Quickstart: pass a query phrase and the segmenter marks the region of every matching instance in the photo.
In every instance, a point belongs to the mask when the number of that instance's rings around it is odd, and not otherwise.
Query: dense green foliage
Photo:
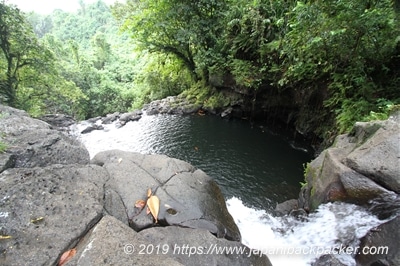
[[[186,89],[191,81],[189,73],[181,67],[180,63],[161,53],[150,56],[147,51],[137,51],[130,38],[125,34],[121,34],[109,7],[100,0],[88,6],[81,0],[81,7],[75,14],[56,10],[50,15],[44,16],[33,13],[23,14],[15,7],[0,4],[2,14],[0,24],[2,28],[1,37],[2,50],[0,54],[1,82],[0,102],[26,110],[36,116],[52,112],[58,112],[70,114],[78,118],[87,118],[141,107],[144,103],[171,95],[176,95]],[[11,60],[7,57],[11,53]]]
[[[392,0],[373,1],[369,0],[300,1],[232,0],[127,0],[124,4],[116,3],[111,9],[100,0],[88,6],[80,0],[81,7],[77,13],[68,13],[58,10],[47,16],[40,16],[33,13],[24,15],[14,8],[1,3],[0,38],[0,100],[37,114],[52,111],[64,112],[83,118],[140,107],[144,103],[167,96],[181,93],[205,107],[228,106],[233,100],[225,97],[222,90],[235,91],[237,97],[244,97],[255,108],[257,100],[261,105],[298,110],[293,116],[297,123],[310,123],[309,130],[324,138],[329,138],[350,128],[354,122],[385,118],[392,107],[400,103],[400,43],[399,6]]]
[[[85,96],[80,102],[79,110],[81,114],[80,118],[92,117],[118,111],[127,111],[131,106],[134,98],[133,82],[139,70],[135,68],[140,60],[137,55],[132,53],[133,48],[127,37],[118,34],[118,27],[111,14],[109,7],[101,1],[86,6],[82,0],[80,10],[76,13],[66,13],[58,9],[48,16],[40,16],[34,13],[27,16],[36,33],[49,48],[57,59],[59,72],[61,76],[75,84],[79,87]]]
[[[391,0],[373,1],[358,0],[324,1],[249,1],[237,0],[225,1],[207,0],[197,1],[145,0],[139,1],[129,0],[126,5],[117,5],[114,9],[115,16],[124,23],[123,28],[146,49],[172,55],[183,63],[187,69],[196,73],[196,77],[207,81],[210,76],[222,77],[232,74],[236,87],[252,90],[254,95],[274,89],[283,94],[290,91],[304,112],[310,112],[311,119],[316,119],[320,127],[313,129],[320,135],[328,138],[330,134],[347,131],[355,121],[381,118],[385,118],[391,106],[399,103],[400,96],[398,87],[399,81],[400,54],[398,14]],[[338,129],[333,129],[331,133],[327,130],[336,124]]]
[[[31,28],[19,10],[0,3],[0,46],[1,50],[0,57],[0,101],[19,108],[27,110],[34,114],[40,114],[43,110],[56,111],[70,111],[74,110],[80,98],[85,97],[76,85],[69,81],[59,77],[57,66],[57,62],[52,53],[45,45],[38,41]]]

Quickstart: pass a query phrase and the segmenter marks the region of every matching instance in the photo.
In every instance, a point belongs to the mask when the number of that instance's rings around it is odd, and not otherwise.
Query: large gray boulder
[[[0,265],[57,265],[65,253],[76,250],[67,265],[229,265],[271,265],[267,257],[249,249],[240,243],[240,232],[227,210],[223,196],[217,184],[202,171],[185,162],[160,155],[147,155],[118,151],[99,152],[90,164],[88,151],[79,143],[64,133],[54,130],[45,122],[31,118],[25,112],[0,105],[0,141],[7,144],[6,152],[0,154]],[[147,200],[147,192],[149,188],[160,200],[160,211],[156,220],[144,210],[134,205],[138,199]],[[136,251],[145,248],[146,255],[128,254],[125,244],[132,244],[136,246]],[[157,248],[162,252],[161,241],[165,250],[167,244],[171,250],[171,254],[158,254],[154,253]],[[189,244],[196,248],[197,255],[187,253],[191,251],[184,246]],[[216,251],[211,254],[204,254],[203,249],[213,246]],[[172,252],[176,245],[182,245],[182,253]],[[237,248],[230,253],[229,248]]]
[[[400,265],[399,232],[400,191],[400,111],[387,120],[364,123],[356,123],[353,130],[350,134],[338,136],[333,146],[325,150],[314,160],[308,166],[306,170],[306,177],[307,185],[301,189],[299,200],[299,206],[311,210],[315,209],[322,203],[333,201],[343,201],[369,205],[371,212],[381,219],[393,218],[390,222],[385,223],[370,231],[361,241],[360,250],[373,248],[369,254],[362,252],[356,256],[357,264],[362,266],[379,265]],[[333,256],[322,256],[314,265],[342,265]],[[382,254],[378,248],[388,248],[387,253]]]
[[[397,193],[400,193],[400,124],[387,122],[382,124],[382,127],[378,129],[374,135],[353,151],[347,156],[344,162],[346,165],[363,175],[368,177],[375,182],[388,189]],[[368,123],[358,123],[355,127],[369,127]]]
[[[215,237],[206,230],[185,228],[173,226],[165,227],[156,227],[144,230],[138,233],[120,221],[111,216],[105,216],[85,237],[76,247],[76,255],[69,261],[68,265],[186,265],[271,265],[268,259],[265,255],[259,256],[253,255],[249,256],[251,250],[238,242],[230,241]]]
[[[361,266],[380,265],[385,265],[389,266],[400,265],[400,241],[399,243],[400,233],[399,227],[400,221],[400,215],[394,219],[379,226],[375,229],[368,233],[361,241],[360,250],[362,251],[356,256],[357,264]]]
[[[152,216],[146,213],[146,208],[141,210],[135,207],[136,200],[147,200],[147,191],[149,187],[160,200],[160,209],[158,217],[158,225],[169,226],[174,225],[184,227],[206,229],[216,236],[240,242],[240,233],[230,214],[227,210],[224,198],[217,184],[207,175],[202,171],[185,162],[162,155],[146,155],[115,150],[98,153],[92,160],[92,163],[102,166],[108,171],[111,177],[105,187],[111,197],[106,197],[106,202],[109,202],[107,211],[111,214],[116,213],[119,208],[114,206],[125,206],[126,215],[121,221],[130,224],[132,228],[138,231],[157,225]],[[117,217],[122,217],[120,212]]]
[[[1,136],[0,140],[7,145],[6,155],[2,156],[7,163],[3,163],[3,166],[0,165],[0,170],[14,167],[18,168],[27,167],[42,167],[54,164],[72,164],[76,163],[85,164],[89,163],[90,159],[88,151],[82,144],[66,135],[65,133],[51,129],[50,125],[43,121],[31,118],[28,114],[23,111],[0,105],[0,130]]]
[[[55,265],[63,251],[75,246],[83,235],[101,219],[103,210],[104,184],[108,177],[107,173],[103,168],[93,165],[88,166],[78,165],[53,165],[48,167],[38,168],[16,168],[3,171],[0,175],[0,231],[3,238],[0,242],[0,265]]]
[[[146,252],[147,247],[151,248],[150,243],[129,227],[114,217],[107,215],[102,218],[82,239],[75,248],[77,254],[71,258],[67,265],[80,265],[84,266],[91,265],[152,265],[183,265],[170,257],[170,254],[166,255],[162,255],[162,249],[157,250],[156,246],[151,252]],[[143,254],[140,253],[141,249],[144,249]]]
[[[333,146],[325,150],[314,160],[309,164],[306,170],[306,177],[307,185],[302,189],[299,199],[299,206],[307,209],[314,210],[322,203],[333,201],[345,201],[360,204],[365,204],[374,199],[382,196],[400,192],[400,122],[398,117],[399,113],[387,120],[383,121],[376,121],[365,123],[356,123],[352,133],[338,136]]]

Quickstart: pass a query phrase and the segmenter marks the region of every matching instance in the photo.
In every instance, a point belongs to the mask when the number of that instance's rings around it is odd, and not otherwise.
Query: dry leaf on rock
[[[152,191],[150,187],[147,191],[147,196],[149,199],[152,194]]]
[[[147,201],[147,205],[150,210],[150,211],[154,218],[156,224],[158,221],[158,216],[160,205],[160,201],[158,197],[153,195],[152,197],[151,195]]]
[[[144,200],[138,200],[136,201],[134,206],[137,208],[142,209],[145,207],[146,203]]]
[[[69,250],[65,252],[64,252],[59,261],[58,266],[62,266],[63,265],[69,260],[76,254],[76,249],[74,248]]]

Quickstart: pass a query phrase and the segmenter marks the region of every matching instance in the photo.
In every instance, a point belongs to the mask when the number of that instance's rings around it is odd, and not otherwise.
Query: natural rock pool
[[[303,175],[303,164],[311,160],[312,154],[303,148],[293,148],[294,144],[282,136],[272,134],[268,129],[259,125],[251,126],[248,121],[234,120],[223,120],[217,117],[192,115],[188,116],[166,115],[144,116],[139,121],[131,122],[121,128],[117,129],[114,124],[104,125],[106,129],[94,131],[80,136],[92,157],[99,151],[111,149],[118,149],[143,153],[147,154],[152,153],[163,154],[186,161],[199,168],[215,179],[220,186],[226,198],[234,196],[241,198],[245,203],[258,208],[275,208],[276,203],[297,197],[300,189],[300,182],[304,180]],[[76,130],[80,132],[85,128],[85,124],[81,124]]]
[[[85,145],[92,157],[99,152],[112,149],[118,149],[143,153],[152,153],[163,154],[186,161],[201,169],[216,180],[225,196],[228,208],[242,234],[242,242],[251,248],[258,249],[266,253],[274,265],[308,265],[323,254],[318,251],[336,250],[341,246],[358,246],[358,240],[372,228],[383,222],[359,206],[344,203],[324,204],[314,213],[301,222],[292,217],[274,217],[273,213],[276,203],[298,197],[300,183],[303,179],[303,164],[312,160],[312,155],[303,144],[297,143],[281,135],[274,134],[262,125],[251,125],[248,121],[234,120],[225,120],[212,116],[144,115],[139,121],[130,122],[118,129],[117,123],[105,124],[103,130],[96,130],[86,134],[80,134],[89,124],[85,122],[72,126],[72,130]],[[342,255],[337,258],[345,265],[356,265],[352,256]],[[301,254],[293,253],[300,250]],[[280,250],[284,254],[277,254]]]

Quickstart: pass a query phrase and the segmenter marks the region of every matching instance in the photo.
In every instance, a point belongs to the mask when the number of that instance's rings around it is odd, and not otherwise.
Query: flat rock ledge
[[[272,265],[265,255],[253,254],[249,248],[240,243],[240,232],[226,208],[225,201],[218,186],[207,174],[185,162],[162,155],[146,155],[115,150],[99,153],[90,162],[87,150],[65,133],[51,129],[50,125],[42,121],[30,118],[25,112],[0,105],[0,129],[1,141],[8,147],[0,156],[0,265],[57,265],[65,252],[73,250],[71,258],[65,265]],[[160,201],[160,208],[157,220],[143,208],[137,207],[138,200],[146,201],[148,188]]]

